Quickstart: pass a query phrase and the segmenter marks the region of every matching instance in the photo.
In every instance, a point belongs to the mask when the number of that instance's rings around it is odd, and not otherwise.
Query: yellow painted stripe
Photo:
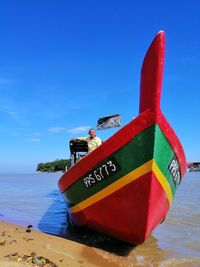
[[[154,173],[156,176],[158,181],[159,181],[165,192],[169,201],[170,206],[171,205],[173,198],[173,196],[171,188],[169,183],[167,179],[161,171],[155,161],[153,159],[153,164],[152,168]]]
[[[172,198],[172,194],[170,186],[167,180],[158,167],[154,160],[149,160],[149,161],[145,163],[131,172],[121,178],[105,188],[83,201],[79,203],[71,208],[70,209],[71,212],[74,213],[86,208],[89,206],[113,193],[133,181],[148,173],[153,170],[155,174],[166,193],[170,203],[171,205]]]

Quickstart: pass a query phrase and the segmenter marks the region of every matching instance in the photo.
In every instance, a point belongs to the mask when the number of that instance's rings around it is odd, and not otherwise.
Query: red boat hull
[[[142,243],[152,231],[166,216],[174,197],[176,190],[179,185],[186,170],[186,158],[181,143],[173,130],[165,118],[160,108],[160,102],[162,79],[164,62],[165,36],[164,32],[159,32],[152,43],[145,57],[141,72],[140,105],[139,116],[121,129],[99,147],[76,164],[65,173],[59,181],[59,187],[69,206],[69,214],[74,224],[86,226],[113,237],[117,239],[136,244]]]
[[[164,191],[153,172],[150,172],[110,195],[105,198],[86,208],[84,212],[80,211],[72,214],[72,221],[79,225],[82,224],[103,233],[126,242],[137,244],[143,243],[153,229],[164,219],[169,208],[169,204]]]

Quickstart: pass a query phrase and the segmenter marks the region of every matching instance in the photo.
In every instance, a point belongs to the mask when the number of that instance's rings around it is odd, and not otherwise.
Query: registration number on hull
[[[177,157],[173,157],[168,167],[170,173],[173,179],[174,184],[176,188],[178,187],[181,181],[181,174],[179,164],[177,159],[175,158]]]
[[[99,165],[94,169],[88,173],[87,174],[86,176],[82,178],[85,185],[88,188],[112,176],[121,170],[119,163],[113,158],[111,158]]]

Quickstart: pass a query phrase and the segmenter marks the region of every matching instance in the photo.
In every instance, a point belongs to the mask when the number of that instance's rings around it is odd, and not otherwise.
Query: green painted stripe
[[[166,178],[158,167],[155,161],[154,160],[150,160],[141,166],[114,182],[110,185],[93,195],[74,206],[70,208],[70,212],[73,213],[79,212],[99,201],[103,199],[132,182],[138,179],[142,176],[149,173],[153,170],[154,173],[157,179],[165,192],[170,205],[171,205],[173,197],[173,196],[170,185],[167,180]]]
[[[114,157],[121,167],[120,171],[112,176],[101,181],[93,186],[87,188],[83,180],[86,175],[82,177],[72,185],[69,189],[64,192],[64,196],[67,200],[69,207],[73,207],[74,206],[95,194],[111,184],[134,170],[142,165],[146,162],[154,158],[156,163],[161,171],[165,175],[174,196],[175,191],[175,187],[170,174],[168,170],[168,166],[173,156],[173,151],[168,142],[166,138],[157,125],[152,125],[154,126],[149,127],[132,139],[132,141],[124,147],[112,154],[110,158]],[[156,142],[154,147],[154,138],[156,134]],[[155,155],[153,158],[153,154]]]
[[[171,175],[168,169],[168,167],[173,157],[175,157],[174,152],[165,136],[157,124],[155,130],[156,134],[154,150],[154,159],[159,168],[168,181],[169,185],[170,184],[173,195],[174,196],[176,189]]]
[[[133,171],[122,177],[108,186],[98,192],[90,197],[79,203],[71,208],[70,207],[70,212],[74,212],[72,213],[78,212],[103,199],[113,193],[122,188],[128,184],[141,177],[141,176],[151,172],[153,164],[154,164],[153,160],[150,160],[141,166],[133,170]]]
[[[151,159],[152,159],[153,155],[153,146],[154,138],[155,124],[154,126],[149,127],[142,132],[133,139],[125,146],[116,152],[112,154],[110,158],[114,157],[121,167],[121,171],[110,177],[100,182],[89,188],[86,188],[85,183],[84,185],[83,179],[85,176],[81,178],[72,185],[69,189],[64,192],[64,195],[70,207],[73,206],[101,190],[114,182]]]

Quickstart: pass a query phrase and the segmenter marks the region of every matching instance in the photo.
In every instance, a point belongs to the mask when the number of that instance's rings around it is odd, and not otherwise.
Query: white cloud
[[[17,112],[10,110],[8,110],[7,113],[8,114],[15,120],[18,121],[19,120],[19,116],[18,116]]]
[[[80,126],[75,128],[69,129],[68,129],[64,127],[60,127],[56,126],[57,127],[52,127],[48,129],[49,132],[53,134],[63,132],[63,131],[66,132],[73,134],[77,134],[86,132],[92,127],[90,126]]]
[[[41,136],[41,133],[36,131],[36,132],[33,133],[34,136]]]
[[[91,127],[92,126],[81,126],[71,129],[70,129],[66,131],[73,134],[77,134],[88,131]]]
[[[20,113],[16,111],[15,108],[8,105],[0,104],[0,112],[1,112],[9,116],[13,120],[19,124],[25,125],[28,123],[21,117],[22,116],[18,114]]]
[[[58,133],[62,131],[66,131],[66,128],[64,127],[51,127],[53,128],[49,128],[48,131],[51,133]]]
[[[30,139],[27,139],[26,142],[39,142],[41,140],[38,138],[34,138]]]

